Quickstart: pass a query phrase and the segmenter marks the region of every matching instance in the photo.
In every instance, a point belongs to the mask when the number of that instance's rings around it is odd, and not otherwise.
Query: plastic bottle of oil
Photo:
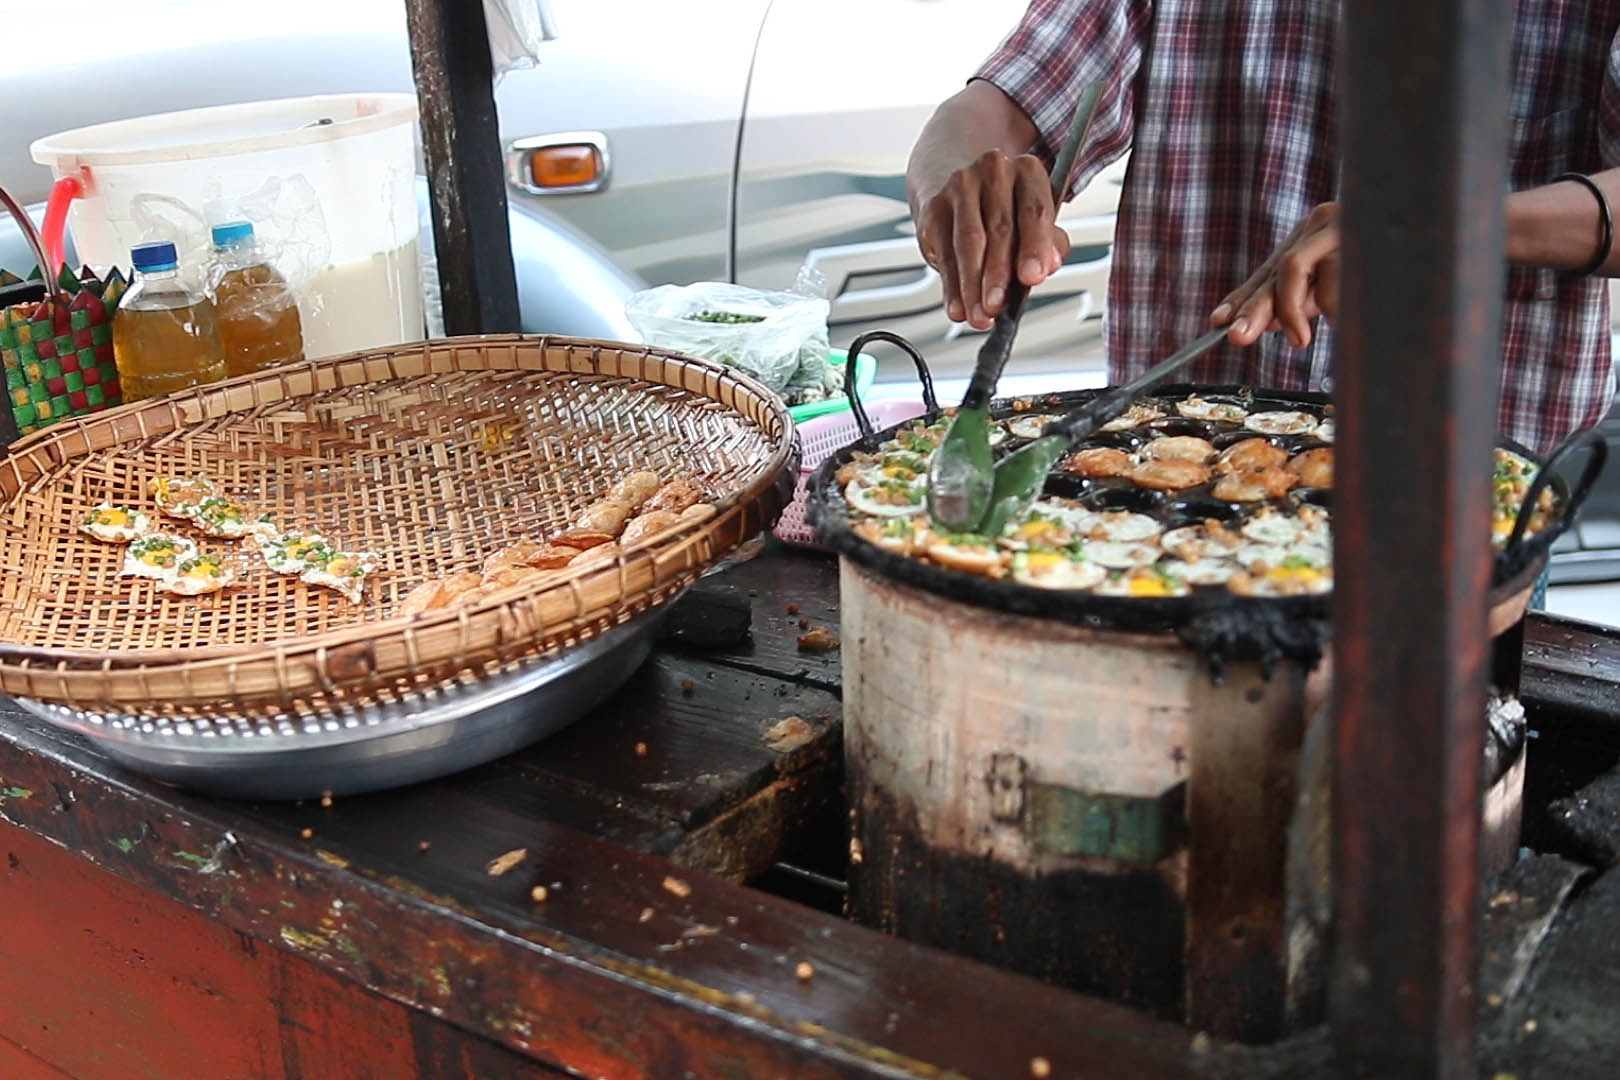
[[[178,391],[224,378],[226,370],[217,329],[214,309],[207,297],[189,288],[179,275],[175,244],[165,242],[136,245],[130,253],[137,280],[122,298],[113,321],[114,356],[125,401]]]
[[[229,374],[235,376],[303,360],[304,348],[300,316],[295,297],[282,275],[269,264],[260,251],[251,222],[239,221],[216,226],[212,229],[215,263],[210,278],[210,291],[217,313],[220,339]]]

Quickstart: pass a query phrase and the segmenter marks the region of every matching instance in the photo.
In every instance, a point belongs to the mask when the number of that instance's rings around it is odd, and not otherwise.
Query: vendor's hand
[[[1033,288],[1061,266],[1070,249],[1067,233],[1056,226],[1049,172],[1037,157],[1027,154],[1015,158],[993,149],[951,175],[939,191],[924,202],[917,217],[919,246],[926,261],[942,275],[947,316],[954,322],[966,321],[979,330],[989,329],[1003,307],[1015,266],[1018,280]]]
[[[1312,337],[1311,321],[1319,315],[1336,318],[1340,277],[1338,204],[1329,202],[1316,207],[1293,231],[1281,247],[1239,288],[1226,296],[1211,314],[1212,326],[1230,325],[1229,341],[1238,345],[1248,346],[1268,331],[1283,330],[1294,347],[1308,346]]]

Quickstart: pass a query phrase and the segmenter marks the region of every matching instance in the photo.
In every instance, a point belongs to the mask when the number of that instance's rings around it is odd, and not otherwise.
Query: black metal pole
[[[1488,475],[1496,416],[1511,18],[1509,0],[1440,0],[1401,4],[1373,2],[1345,4],[1342,70],[1345,74],[1342,332],[1335,366],[1340,470],[1336,495],[1334,863],[1337,937],[1332,970],[1331,1018],[1337,1056],[1348,1076],[1474,1078],[1473,986],[1478,918],[1480,785],[1490,568]]]
[[[493,95],[493,67],[482,4],[460,0],[405,0],[424,150],[433,205],[433,224],[446,333],[453,335],[514,331],[521,329],[510,237],[502,153]]]

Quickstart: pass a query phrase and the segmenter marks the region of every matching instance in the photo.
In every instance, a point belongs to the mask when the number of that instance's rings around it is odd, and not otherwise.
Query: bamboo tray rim
[[[706,519],[680,522],[606,558],[502,589],[473,604],[411,616],[382,616],[312,634],[254,642],[163,648],[77,648],[0,641],[0,690],[39,700],[106,711],[131,698],[91,699],[67,686],[66,675],[96,673],[108,678],[180,673],[187,687],[195,676],[230,674],[248,665],[306,663],[312,657],[319,672],[313,681],[331,690],[345,680],[331,676],[331,660],[340,656],[368,658],[380,642],[404,650],[408,676],[420,637],[460,625],[455,653],[510,658],[555,653],[660,606],[774,515],[784,501],[781,481],[798,451],[788,407],[760,383],[734,368],[649,345],[555,335],[494,334],[435,339],[307,361],[59,422],[10,444],[0,465],[8,503],[40,477],[79,457],[288,401],[357,386],[424,380],[467,373],[568,376],[684,392],[700,405],[713,405],[757,427],[770,454],[746,465],[743,485],[711,500],[717,511]],[[456,663],[441,656],[425,662],[424,667]],[[417,364],[421,370],[401,370],[401,360]],[[362,661],[360,677],[376,676]],[[311,691],[309,677],[295,696]]]

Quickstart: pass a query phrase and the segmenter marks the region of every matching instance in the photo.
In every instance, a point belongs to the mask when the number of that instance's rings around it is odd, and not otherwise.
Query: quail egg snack
[[[98,540],[111,543],[127,543],[152,530],[152,520],[150,516],[131,507],[102,503],[87,513],[79,526],[82,531]]]
[[[119,576],[152,579],[160,592],[193,598],[240,584],[248,572],[238,553],[256,550],[267,568],[274,573],[297,575],[303,583],[333,590],[352,603],[361,603],[365,581],[377,571],[382,561],[373,553],[344,551],[324,536],[303,530],[277,531],[268,514],[258,514],[246,503],[224,495],[213,481],[203,476],[153,478],[146,489],[159,516],[171,523],[160,530],[157,517],[140,508],[104,502],[90,509],[81,520],[78,529],[100,541],[126,545]],[[203,550],[197,539],[180,531],[187,527],[209,539],[246,542],[225,552]]]
[[[945,532],[927,514],[928,464],[950,423],[950,415],[905,424],[872,452],[854,452],[833,476],[854,535],[868,544],[952,570],[1043,589],[1084,591],[1111,597],[1171,598],[1216,591],[1255,597],[1309,596],[1330,593],[1333,583],[1330,502],[1335,477],[1332,406],[1263,400],[1251,394],[1195,393],[1187,396],[1143,399],[1074,447],[1051,472],[1043,495],[1022,519],[1009,523],[999,537]],[[1509,450],[1496,450],[1496,518],[1492,535],[1498,549],[1505,544],[1537,466]],[[1014,403],[1011,415],[992,423],[998,457],[1035,439],[1055,416],[1027,403]],[[1556,496],[1543,491],[1526,535],[1545,529],[1555,518]]]

